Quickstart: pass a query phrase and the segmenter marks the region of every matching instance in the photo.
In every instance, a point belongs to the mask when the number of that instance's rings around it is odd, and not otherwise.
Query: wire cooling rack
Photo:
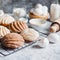
[[[26,43],[21,47],[20,47],[16,49],[11,50],[13,49],[7,49],[2,47],[0,43],[0,56],[7,56],[14,53],[27,47],[32,45],[33,44],[37,42],[35,40],[34,42]],[[42,36],[46,37],[47,36],[42,33],[40,33],[40,38],[44,37]]]
[[[14,53],[27,47],[30,46],[38,41],[38,40],[33,42],[27,43],[26,42],[23,46],[16,49],[11,50],[13,49],[7,49],[2,47],[0,43],[0,56],[7,56]],[[40,38],[45,37],[49,34],[42,32],[41,32],[36,29],[34,30],[37,30],[39,32],[40,36]],[[28,26],[32,28],[29,24]],[[34,29],[34,28],[33,27],[33,29]]]

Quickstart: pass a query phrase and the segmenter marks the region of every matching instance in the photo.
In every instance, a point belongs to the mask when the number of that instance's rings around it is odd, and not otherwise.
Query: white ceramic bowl
[[[34,25],[38,26],[42,26],[40,25],[45,24],[45,21],[44,21],[40,19],[31,19],[29,22]]]
[[[48,31],[50,27],[51,23],[47,21],[46,21],[42,23],[40,19],[31,19],[29,22],[31,27],[41,32],[48,33]]]

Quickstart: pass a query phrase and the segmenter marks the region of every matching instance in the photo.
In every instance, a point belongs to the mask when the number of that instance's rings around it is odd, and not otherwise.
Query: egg
[[[56,33],[50,33],[47,37],[49,41],[49,42],[53,43],[57,43],[60,39],[59,40],[59,35]]]
[[[47,47],[49,44],[49,40],[48,39],[44,37],[44,39],[43,37],[40,41],[39,40],[37,44],[41,47]]]

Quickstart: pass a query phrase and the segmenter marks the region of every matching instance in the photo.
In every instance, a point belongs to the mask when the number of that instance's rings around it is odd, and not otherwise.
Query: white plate
[[[49,29],[51,24],[51,22],[47,21],[44,22],[46,23],[39,25],[41,26],[30,23],[33,21],[31,21],[29,22],[31,27],[39,31],[39,32],[48,33],[49,33]],[[38,22],[39,22],[39,21],[38,20]]]

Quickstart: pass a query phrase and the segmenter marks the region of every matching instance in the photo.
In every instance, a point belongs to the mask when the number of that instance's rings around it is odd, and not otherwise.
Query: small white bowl
[[[38,19],[32,19],[28,22],[33,26],[39,27],[43,28],[47,28],[51,26],[50,25],[51,23],[47,21],[45,21]]]
[[[31,19],[29,22],[34,25],[40,26],[46,22],[40,19]]]
[[[40,19],[31,19],[29,22],[31,27],[41,32],[48,33],[50,31],[48,31],[50,27],[51,23],[47,21],[44,22],[43,20],[42,23]]]

